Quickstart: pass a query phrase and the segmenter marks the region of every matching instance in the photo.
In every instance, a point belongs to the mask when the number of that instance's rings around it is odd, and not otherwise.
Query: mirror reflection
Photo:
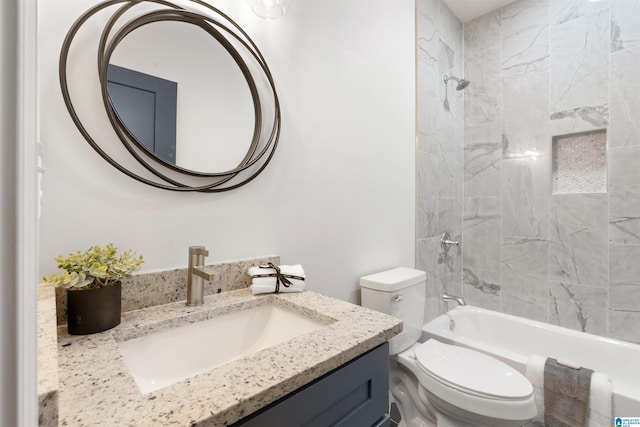
[[[111,57],[107,78],[108,93],[115,110],[124,123],[146,149],[164,162],[197,172],[223,171],[235,168],[244,158],[251,143],[255,121],[254,106],[249,87],[239,67],[224,47],[198,26],[182,22],[162,21],[142,26],[128,34],[119,44]]]

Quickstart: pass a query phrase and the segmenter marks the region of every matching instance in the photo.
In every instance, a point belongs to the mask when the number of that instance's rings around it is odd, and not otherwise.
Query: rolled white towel
[[[276,283],[276,277],[256,277],[252,279],[252,285],[263,286],[270,286],[274,287]],[[304,280],[288,278],[287,279],[292,285],[288,287],[304,288],[304,284],[305,284]],[[284,286],[281,281],[281,288]]]
[[[270,267],[264,268],[257,266],[249,267],[248,273],[252,278],[252,284],[250,287],[253,295],[275,292],[278,278],[274,276],[270,277],[258,277],[264,275],[275,274],[276,270]],[[284,265],[278,266],[281,274],[289,277],[285,277],[292,285],[286,286],[281,281],[277,292],[285,293],[296,292],[303,292],[305,285],[305,274],[301,264],[295,265]],[[296,278],[290,277],[295,276]]]
[[[612,415],[612,406],[613,388],[611,379],[606,375],[598,372],[594,372],[591,377],[589,403],[588,427],[595,427],[611,425]]]
[[[301,277],[305,278],[304,268],[299,264],[294,265],[280,265],[279,268],[281,273],[283,274]],[[276,273],[274,269],[268,267],[262,268],[259,266],[253,266],[248,269],[248,273],[251,277],[267,274],[271,274]]]
[[[276,289],[276,285],[275,278],[255,278],[250,287],[252,294],[257,295],[257,294],[274,293]],[[287,293],[300,292],[304,291],[304,281],[293,279],[289,279],[292,284],[288,287],[284,286],[281,282],[279,289],[279,293]],[[274,279],[268,283],[262,282],[265,279]],[[261,281],[257,284],[256,281]]]
[[[532,355],[527,362],[525,376],[531,383],[533,387],[533,391],[537,412],[536,417],[530,421],[544,425],[545,408],[544,403],[544,369],[546,361],[546,358],[538,355]]]

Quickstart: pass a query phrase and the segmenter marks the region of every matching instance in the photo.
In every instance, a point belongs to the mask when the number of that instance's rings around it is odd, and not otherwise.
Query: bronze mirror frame
[[[153,187],[174,191],[192,191],[209,193],[233,190],[253,180],[265,168],[272,158],[278,143],[281,126],[281,115],[279,101],[271,73],[262,54],[246,32],[226,14],[201,0],[181,0],[187,4],[194,4],[207,9],[207,15],[166,0],[106,0],[89,9],[76,20],[67,33],[62,46],[59,62],[59,79],[65,105],[75,125],[90,146],[106,161],[121,172],[138,181]],[[249,88],[253,102],[255,119],[252,139],[248,151],[238,166],[230,170],[219,172],[199,172],[177,166],[162,160],[146,149],[124,124],[117,112],[108,94],[106,77],[109,60],[119,43],[131,32],[143,26],[162,21],[182,22],[197,26],[214,38],[231,56],[239,68]],[[112,15],[102,31],[97,51],[98,75],[105,112],[118,138],[129,153],[143,168],[158,179],[148,178],[135,171],[125,167],[108,154],[84,126],[73,104],[69,91],[67,68],[70,47],[81,27],[98,12],[118,4],[122,4]],[[273,124],[263,133],[263,109],[265,105],[261,99],[256,77],[268,82],[263,89],[269,93],[269,107],[273,109]],[[158,8],[140,13],[114,31],[114,29],[124,14],[136,5],[152,4]],[[242,49],[247,57],[254,61],[262,75],[255,77],[237,46]]]

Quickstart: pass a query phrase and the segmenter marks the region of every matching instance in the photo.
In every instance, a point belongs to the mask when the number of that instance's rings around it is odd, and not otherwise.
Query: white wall
[[[359,276],[399,265],[413,266],[414,260],[415,39],[414,8],[412,0],[297,0],[285,18],[271,22],[252,16],[244,2],[233,0],[211,0],[212,4],[228,13],[248,32],[265,56],[275,80],[283,112],[281,141],[272,161],[261,175],[244,187],[222,194],[179,194],[144,186],[117,171],[96,155],[75,128],[64,107],[57,81],[58,52],[67,29],[81,12],[95,3],[91,0],[39,0],[41,136],[45,149],[44,203],[41,223],[40,270],[42,275],[55,272],[54,256],[88,246],[112,241],[122,249],[133,247],[146,256],[145,271],[186,266],[188,245],[202,244],[210,249],[209,261],[278,253],[285,264],[302,263],[307,273],[309,289],[356,302]]]

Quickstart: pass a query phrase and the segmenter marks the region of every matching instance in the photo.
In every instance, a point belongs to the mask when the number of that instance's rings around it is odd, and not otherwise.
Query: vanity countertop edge
[[[55,375],[59,381],[58,400],[58,414],[60,425],[89,426],[227,426],[266,406],[387,341],[402,331],[402,322],[397,318],[314,292],[270,294],[253,296],[248,288],[205,297],[205,305],[198,307],[186,307],[183,301],[122,313],[122,324],[115,328],[101,333],[83,336],[69,336],[61,328],[58,332],[57,353],[50,356],[57,361],[58,369]],[[259,304],[265,300],[305,312],[309,317],[330,318],[336,321],[318,330],[233,361],[191,378],[147,394],[141,394],[118,349],[117,339],[140,330],[160,329],[176,326],[176,322],[232,312],[240,306],[247,308]],[[48,330],[40,325],[40,335]]]
[[[38,332],[37,343],[38,347],[37,360],[37,388],[39,413],[38,418],[39,427],[58,427],[58,390],[59,386],[56,323],[56,310],[55,289],[48,286],[40,286],[38,290]]]

